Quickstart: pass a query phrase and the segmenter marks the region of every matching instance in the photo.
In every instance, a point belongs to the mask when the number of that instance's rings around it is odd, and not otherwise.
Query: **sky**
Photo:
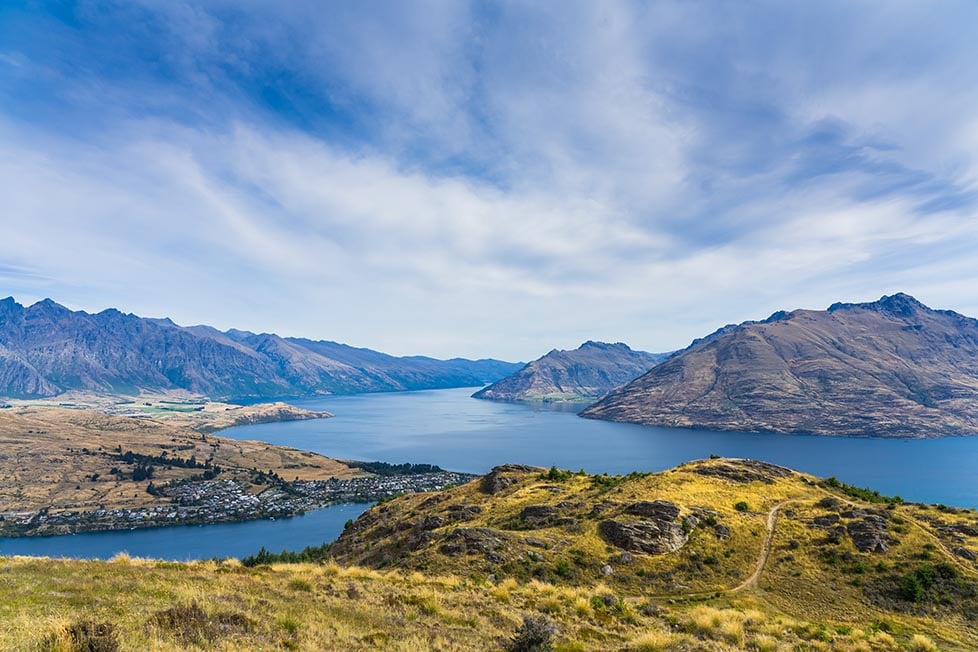
[[[111,307],[146,316],[344,342],[394,353],[526,360],[594,338],[656,352],[677,349],[724,324],[765,317],[779,309],[824,308],[836,301],[867,301],[902,290],[933,306],[978,314],[978,2],[957,2],[601,2],[225,0],[7,1],[0,3],[0,293],[27,304],[45,297],[89,312]]]

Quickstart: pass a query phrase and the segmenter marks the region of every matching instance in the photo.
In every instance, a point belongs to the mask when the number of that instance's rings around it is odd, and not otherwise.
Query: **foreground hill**
[[[668,354],[657,354],[633,350],[623,343],[608,344],[600,342],[588,341],[575,350],[553,350],[544,356],[528,364],[521,370],[473,394],[475,398],[509,400],[578,401],[596,399],[641,375],[666,358]]]
[[[141,391],[183,390],[216,398],[258,398],[475,386],[500,379],[522,365],[494,360],[436,359],[421,357],[397,357],[332,342],[290,338],[232,330],[225,332],[206,326],[181,327],[166,319],[148,319],[110,309],[96,314],[70,310],[48,299],[25,308],[10,298],[0,300],[0,397],[46,397],[72,390],[129,393]]]
[[[801,310],[777,313],[767,320],[726,327],[693,345],[581,412],[586,417],[663,426],[700,427],[709,429],[854,436],[929,437],[978,434],[978,321],[953,312],[931,309],[903,293],[868,304],[835,304],[825,311]]]
[[[467,485],[440,492],[401,497],[375,506],[350,526],[321,563],[257,563],[259,559],[184,564],[120,559],[110,562],[80,562],[22,558],[0,559],[1,649],[115,649],[179,649],[519,650],[626,650],[634,651],[831,650],[974,650],[978,645],[978,574],[974,560],[978,542],[978,515],[974,511],[901,504],[860,490],[760,462],[709,459],[664,472],[611,478],[506,465]]]

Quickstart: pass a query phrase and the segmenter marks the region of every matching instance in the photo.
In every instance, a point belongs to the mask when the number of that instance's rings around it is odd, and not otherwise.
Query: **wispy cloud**
[[[588,338],[622,340],[650,350],[674,348],[724,322],[762,316],[778,308],[813,307],[905,289],[934,304],[978,312],[974,267],[978,82],[968,24],[978,17],[971,3],[945,4],[942,13],[922,5],[658,3],[394,3],[383,8],[310,2],[53,3],[0,9],[0,185],[3,200],[0,279],[12,293],[48,295],[90,310],[109,305],[179,320],[344,340],[401,353],[491,355],[525,358]]]

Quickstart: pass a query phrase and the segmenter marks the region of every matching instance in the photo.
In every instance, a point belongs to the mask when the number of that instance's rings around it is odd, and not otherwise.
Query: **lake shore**
[[[283,482],[273,481],[267,489],[257,494],[249,493],[249,484],[232,480],[217,480],[178,483],[158,490],[171,502],[150,507],[51,512],[45,509],[0,517],[0,537],[49,536],[182,525],[199,525],[292,517],[336,504],[377,502],[401,494],[440,490],[468,482],[476,476],[468,474],[441,471],[431,473],[379,476],[366,476],[342,480],[337,479]]]

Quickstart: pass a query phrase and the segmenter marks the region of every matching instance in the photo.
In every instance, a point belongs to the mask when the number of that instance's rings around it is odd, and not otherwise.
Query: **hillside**
[[[184,390],[213,398],[230,399],[261,398],[475,386],[500,379],[522,365],[493,360],[439,360],[422,357],[399,357],[331,342],[279,337],[273,334],[257,334],[233,329],[225,332],[206,326],[182,327],[167,319],[148,319],[110,309],[94,314],[70,310],[48,299],[26,307],[9,298],[0,301],[0,397],[49,397],[73,390],[134,394],[140,391]]]
[[[669,354],[658,354],[634,351],[622,343],[611,344],[589,341],[574,350],[553,350],[509,376],[473,394],[474,398],[506,400],[582,401],[593,400],[638,377],[666,358]]]
[[[953,312],[930,309],[906,294],[896,294],[871,303],[835,304],[825,311],[801,310],[777,313],[767,320],[726,327],[703,339],[584,410],[583,417],[665,426],[850,436],[924,437],[978,434],[978,321]]]
[[[120,559],[110,562],[80,562],[22,558],[0,559],[1,649],[81,649],[81,644],[109,641],[124,649],[242,649],[529,650],[552,639],[554,650],[706,651],[759,650],[972,650],[978,646],[978,512],[904,504],[765,463],[726,459],[694,462],[663,473],[608,477],[506,465],[463,487],[397,498],[372,508],[348,528],[322,562],[243,565],[235,560],[186,564]]]

